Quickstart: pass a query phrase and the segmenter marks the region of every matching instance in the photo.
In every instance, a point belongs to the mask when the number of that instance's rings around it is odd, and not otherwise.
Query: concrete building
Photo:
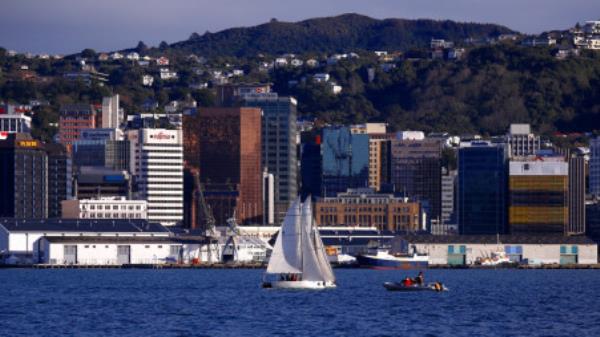
[[[420,208],[419,203],[413,202],[409,202],[407,199],[394,197],[393,194],[379,194],[368,188],[350,189],[344,193],[340,193],[335,197],[327,197],[316,200],[314,209],[316,222],[320,226],[344,226],[375,227],[382,230],[409,232],[421,231],[422,227],[420,223]]]
[[[328,127],[323,130],[323,141],[321,146],[322,156],[322,190],[321,195],[325,197],[334,197],[350,188],[363,188],[369,186],[369,135],[365,134],[352,134],[350,128],[346,127]]]
[[[148,220],[152,222],[159,222],[164,225],[171,226],[183,222],[183,130],[151,129],[139,129],[138,138],[132,151],[135,155],[135,175],[138,188],[137,199],[148,200]]]
[[[429,220],[433,220],[440,221],[441,217],[441,144],[436,140],[431,140],[427,139],[422,141],[400,140],[391,140],[391,178],[396,193],[420,202],[422,207],[427,214]]]
[[[142,219],[146,220],[148,215],[148,204],[146,200],[129,200],[122,197],[102,197],[101,198],[74,200],[68,200],[62,201],[62,217],[66,219]]]
[[[597,137],[590,140],[590,150],[589,173],[589,193],[596,197],[600,197],[600,137]]]
[[[568,174],[568,163],[561,157],[547,158],[540,159],[523,157],[520,161],[510,161],[509,168],[509,230],[511,234],[539,235],[544,234],[563,234],[567,227],[569,215],[568,196],[569,179]]]
[[[102,110],[101,117],[102,115],[101,127],[104,128],[116,129],[120,127],[120,126],[123,121],[123,114],[119,104],[119,95],[117,94],[110,97],[104,97],[102,103]]]
[[[455,210],[455,190],[457,178],[457,171],[453,170],[449,171],[445,168],[441,177],[441,222],[444,224],[456,223]]]
[[[44,145],[39,141],[33,140],[29,134],[9,134],[5,140],[0,140],[0,217],[5,217],[21,219],[36,218],[45,218],[48,214],[48,161]]]
[[[96,113],[90,105],[82,104],[77,104],[75,105],[66,105],[61,108],[60,112],[58,137],[60,143],[66,146],[70,152],[72,142],[79,140],[81,132],[84,129],[96,128]]]
[[[506,136],[506,142],[510,145],[511,157],[520,156],[527,156],[536,155],[538,150],[540,150],[541,144],[540,136],[531,133],[530,126],[529,124],[511,124],[510,127],[509,132]]]
[[[369,134],[369,187],[376,191],[380,191],[383,185],[389,184],[391,181],[391,139],[393,139],[393,134]]]
[[[74,177],[74,195],[76,199],[88,199],[104,197],[124,197],[127,199],[132,199],[132,180],[130,174],[126,171],[121,171],[100,167],[79,167]]]
[[[275,97],[256,95],[245,95],[244,106],[262,108],[261,127],[261,149],[262,167],[275,177],[275,210],[275,223],[281,222],[290,204],[298,196],[298,184],[297,133],[297,101],[292,97]]]
[[[147,237],[168,237],[171,233],[164,227],[155,223],[150,223],[145,220],[117,220],[99,219],[93,220],[75,219],[71,220],[61,219],[32,219],[22,220],[6,219],[0,219],[0,262],[7,263],[33,263],[33,251],[39,243],[39,239],[43,237]]]
[[[430,264],[437,265],[470,265],[475,264],[482,259],[491,257],[492,253],[503,252],[513,261],[517,263],[534,265],[549,264],[598,264],[598,245],[590,239],[582,236],[567,237],[558,235],[548,236],[540,236],[490,235],[433,236],[425,235],[408,235],[395,238],[393,244],[393,252],[400,252],[407,247],[413,248],[420,253],[429,255]]]
[[[239,108],[200,108],[195,116],[184,116],[185,150],[186,165],[200,170],[200,182],[204,190],[205,199],[216,220],[217,224],[225,224],[228,219],[235,216],[239,224],[252,224],[263,223],[263,205],[261,151],[261,109],[257,108],[237,107]]]
[[[31,130],[31,117],[25,115],[21,113],[0,113],[0,132],[13,133],[29,133]]]
[[[362,124],[351,125],[350,130],[352,134],[366,134],[370,135],[381,134],[386,134],[387,132],[387,123],[366,123]]]
[[[462,142],[458,152],[457,206],[459,229],[460,234],[490,234],[505,233],[507,229],[508,171],[508,147],[504,144],[495,144],[484,141]]]
[[[72,161],[65,148],[62,144],[52,143],[49,144],[45,144],[46,152],[47,150],[48,166],[47,176],[48,182],[47,190],[48,196],[48,218],[61,218],[61,201],[73,198],[73,187]]]
[[[586,164],[584,156],[576,156],[574,155],[568,158],[569,183],[568,190],[568,195],[569,217],[567,226],[565,230],[565,234],[570,235],[580,235],[586,233],[586,209],[585,205],[586,199]]]

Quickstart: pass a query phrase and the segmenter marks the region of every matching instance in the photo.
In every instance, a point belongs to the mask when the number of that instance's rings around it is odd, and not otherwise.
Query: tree
[[[82,57],[86,58],[91,59],[95,58],[96,54],[96,51],[93,49],[87,48],[83,50],[82,49],[81,56]]]

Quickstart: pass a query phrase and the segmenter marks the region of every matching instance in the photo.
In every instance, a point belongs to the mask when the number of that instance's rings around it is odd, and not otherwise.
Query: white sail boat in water
[[[310,198],[302,205],[299,197],[288,210],[275,243],[263,282],[263,287],[270,288],[311,289],[323,289],[336,287],[334,274],[328,261],[322,241],[313,220]]]

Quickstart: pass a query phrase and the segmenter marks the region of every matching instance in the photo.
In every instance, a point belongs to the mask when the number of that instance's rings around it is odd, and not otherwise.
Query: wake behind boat
[[[302,204],[299,197],[288,210],[276,240],[262,284],[263,288],[308,289],[323,289],[336,287],[334,274],[328,260],[321,238],[313,220],[310,198]]]

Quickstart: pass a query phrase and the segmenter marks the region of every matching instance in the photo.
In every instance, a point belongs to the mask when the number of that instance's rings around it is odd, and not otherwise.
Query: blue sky
[[[213,32],[232,27],[257,25],[275,17],[281,21],[296,21],[314,17],[328,16],[354,12],[378,18],[419,18],[450,19],[460,21],[497,23],[525,33],[537,33],[552,29],[565,29],[578,22],[600,19],[600,1],[594,0],[355,0],[159,0],[0,0],[0,46],[22,52],[73,53],[89,47],[99,51],[105,51],[134,47],[140,39],[149,45],[157,45],[162,41],[173,42],[185,39],[193,32],[203,33],[208,30]]]

